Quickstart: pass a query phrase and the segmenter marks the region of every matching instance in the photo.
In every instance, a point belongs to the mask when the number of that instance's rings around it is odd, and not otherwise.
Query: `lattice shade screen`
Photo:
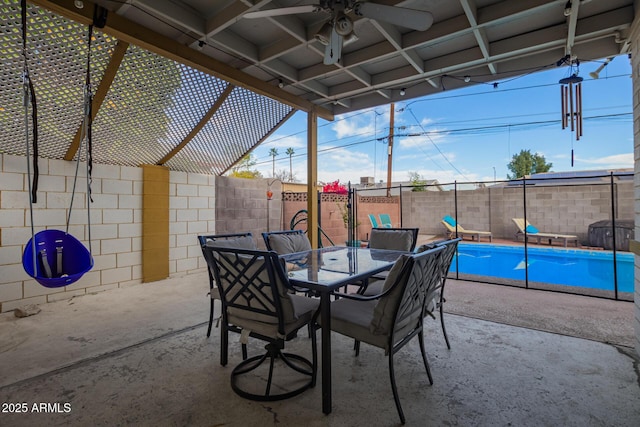
[[[131,45],[128,49],[94,121],[93,134],[93,156],[96,163],[136,166],[156,163],[180,143],[200,121],[229,84],[225,81]],[[81,123],[87,52],[87,27],[65,19],[34,6],[29,6],[28,39],[27,43],[30,70],[38,98],[39,144],[41,157],[62,159]],[[236,88],[200,132],[174,157],[165,164],[170,170],[220,175],[264,138],[291,111],[291,107],[241,88]],[[25,155],[24,109],[22,105],[22,75],[23,63],[21,51],[20,1],[2,0],[0,22],[2,66],[0,70],[0,122],[4,131],[0,134],[0,152],[18,155]],[[91,56],[93,92],[101,81],[117,41],[95,28]]]

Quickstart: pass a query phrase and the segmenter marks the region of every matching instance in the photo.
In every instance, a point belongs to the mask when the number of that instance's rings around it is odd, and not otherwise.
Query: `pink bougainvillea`
[[[339,180],[335,180],[337,181],[330,182],[323,186],[323,192],[326,193],[347,194],[348,194],[348,190],[346,186],[344,184],[340,184]]]

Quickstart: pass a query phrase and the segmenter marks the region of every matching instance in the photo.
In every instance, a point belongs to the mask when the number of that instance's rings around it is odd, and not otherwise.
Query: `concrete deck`
[[[266,403],[248,401],[232,393],[229,383],[229,372],[240,359],[238,337],[232,334],[228,367],[219,366],[219,331],[215,328],[210,339],[205,338],[208,307],[206,274],[198,274],[46,304],[38,315],[18,320],[10,313],[0,314],[0,397],[3,404],[0,424],[10,426],[84,426],[88,425],[195,426],[230,425],[234,426],[295,425],[320,426],[399,425],[389,383],[386,358],[380,350],[363,345],[358,359],[353,356],[352,341],[333,333],[333,412],[327,416],[321,412],[321,385],[287,401]],[[447,282],[446,323],[453,350],[447,350],[438,321],[426,319],[427,349],[435,384],[429,386],[416,341],[396,355],[396,378],[408,425],[515,426],[640,426],[640,386],[638,362],[633,350],[633,303],[458,281]],[[287,351],[310,355],[310,341],[303,335],[287,345]],[[34,413],[33,403],[58,403],[55,413]],[[10,414],[8,403],[27,403],[28,413]],[[260,342],[251,342],[250,355],[262,351]]]

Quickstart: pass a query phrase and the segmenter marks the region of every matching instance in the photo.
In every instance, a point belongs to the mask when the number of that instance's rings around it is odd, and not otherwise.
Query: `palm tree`
[[[275,175],[275,158],[278,154],[278,152],[277,148],[271,148],[269,152],[269,154],[272,158],[272,177],[276,176]]]
[[[292,155],[295,153],[293,148],[292,147],[288,147],[290,148],[287,148],[286,153],[289,157],[290,168],[289,179],[290,183],[293,179],[292,172]]]

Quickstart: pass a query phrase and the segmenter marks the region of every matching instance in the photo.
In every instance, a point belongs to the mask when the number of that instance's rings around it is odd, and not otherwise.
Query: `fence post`
[[[454,214],[456,222],[456,226],[455,230],[456,232],[455,237],[458,238],[458,212],[457,191],[457,180],[454,180]],[[457,256],[455,257],[456,261],[456,279],[459,279],[459,257]]]
[[[399,187],[399,205],[400,203],[399,209],[400,223],[400,227],[403,227],[403,218],[402,199],[402,185],[400,182]]]
[[[524,227],[525,227],[524,232],[524,248],[525,270],[525,289],[529,289],[528,276],[529,265],[528,260],[528,234],[526,229],[527,223],[527,212],[526,189],[526,177],[523,176],[523,205]]]
[[[614,296],[615,300],[618,300],[618,289],[617,266],[617,251],[616,247],[617,245],[616,238],[615,199],[614,182],[614,178],[613,171],[611,171],[610,174],[611,206],[612,230],[613,259],[613,264],[614,286]]]

